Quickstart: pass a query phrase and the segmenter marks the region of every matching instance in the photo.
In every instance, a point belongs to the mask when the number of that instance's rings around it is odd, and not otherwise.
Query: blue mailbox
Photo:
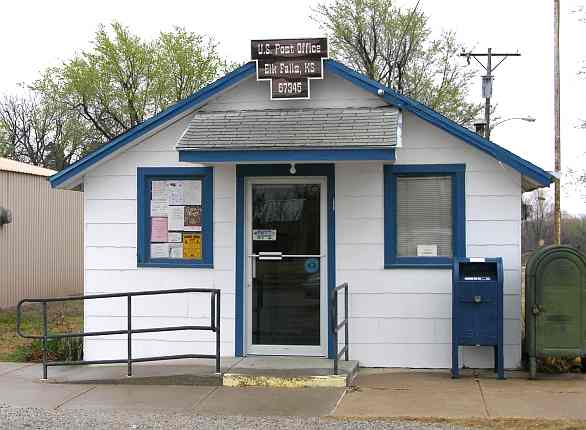
[[[455,258],[453,262],[452,279],[452,376],[455,378],[459,377],[459,363],[458,356],[459,346],[492,346],[494,350],[494,364],[498,379],[504,379],[503,328],[503,273],[502,258]]]

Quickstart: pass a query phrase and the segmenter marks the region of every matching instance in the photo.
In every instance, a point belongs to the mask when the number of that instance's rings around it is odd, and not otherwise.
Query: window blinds
[[[437,256],[451,257],[453,253],[452,246],[452,176],[442,176],[402,177],[398,176],[397,181],[397,256],[418,256],[418,246],[420,255],[431,256],[437,248]]]

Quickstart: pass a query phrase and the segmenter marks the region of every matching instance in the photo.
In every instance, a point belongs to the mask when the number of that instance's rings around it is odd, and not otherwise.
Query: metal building
[[[47,179],[55,171],[3,158],[0,158],[0,208],[4,209],[4,219],[0,224],[0,308],[15,306],[20,299],[27,297],[41,297],[80,294],[83,290],[83,194],[76,191],[60,190],[52,189]]]

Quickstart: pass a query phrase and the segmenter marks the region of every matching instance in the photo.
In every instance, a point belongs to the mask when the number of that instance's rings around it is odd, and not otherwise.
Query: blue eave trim
[[[132,141],[167,121],[173,117],[201,103],[230,86],[255,73],[256,67],[254,61],[244,65],[207,86],[183,100],[177,103],[160,113],[152,117],[109,142],[85,157],[49,178],[50,185],[55,188],[81,174],[93,165]]]
[[[325,60],[324,64],[327,71],[344,78],[368,92],[378,95],[379,88],[384,91],[382,98],[388,103],[409,112],[459,138],[508,165],[541,186],[547,186],[555,180],[554,176],[535,165],[452,121],[419,102],[398,93],[372,80],[333,60]],[[179,102],[114,139],[80,160],[49,178],[50,185],[55,188],[81,175],[89,168],[98,162],[129,143],[184,111],[203,102],[228,87],[256,73],[255,62],[250,62],[221,78],[189,97]],[[355,158],[328,158],[325,154],[315,161],[369,160],[390,161],[395,160],[388,153],[377,156],[370,151],[367,158],[359,158],[367,155],[355,155]],[[306,158],[294,159],[290,157],[290,161],[311,161]],[[209,162],[220,161],[210,155]],[[282,161],[282,159],[268,159],[264,161]],[[223,160],[227,161],[241,161],[239,160]],[[391,149],[382,151],[395,151]]]
[[[461,139],[509,166],[542,186],[548,186],[555,181],[554,176],[528,161],[484,138],[449,119],[423,104],[403,95],[376,82],[334,60],[325,60],[324,65],[326,70],[346,79],[363,89],[377,95],[380,88],[385,92],[382,98],[390,104],[409,112],[428,122]]]
[[[397,176],[433,176],[444,175],[452,177],[452,226],[453,236],[452,247],[454,257],[461,258],[466,256],[465,172],[466,164],[426,164],[424,165],[384,165],[384,267],[388,269],[401,268],[406,269],[411,268],[422,269],[420,268],[451,269],[454,258],[445,257],[420,257],[414,256],[402,257],[396,256],[397,244],[397,187],[396,180]]]
[[[368,160],[377,161],[395,161],[395,149],[391,147],[384,149],[327,149],[323,150],[311,149],[279,150],[201,150],[179,151],[179,160],[186,162],[241,162],[294,161],[351,161],[360,160],[364,161]]]
[[[138,167],[137,172],[137,267],[181,268],[213,268],[213,167]],[[149,258],[150,232],[150,209],[151,195],[149,185],[152,180],[181,179],[194,179],[192,178],[202,179],[202,203],[203,207],[202,228],[203,241],[202,246],[202,260],[167,259],[153,259]]]

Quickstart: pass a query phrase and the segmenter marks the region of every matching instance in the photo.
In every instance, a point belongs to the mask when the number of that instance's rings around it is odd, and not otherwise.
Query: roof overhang
[[[244,79],[254,75],[256,71],[255,64],[251,62],[244,65],[212,83],[185,99],[175,104],[131,129],[49,178],[50,183],[53,188],[61,188],[72,189],[78,186],[87,170],[112,157],[116,152],[139,139],[143,138],[178,116],[196,108],[212,97],[235,85]]]
[[[470,130],[460,125],[425,105],[380,84],[338,62],[330,60],[325,63],[325,70],[344,78],[361,88],[371,93],[378,95],[390,104],[398,108],[411,113],[432,124],[478,149],[490,155],[499,161],[519,172],[523,178],[523,185],[529,187],[525,191],[541,187],[546,187],[555,181],[555,177],[550,173]]]
[[[264,162],[283,162],[287,163],[296,162],[350,161],[395,161],[395,152],[394,148],[375,149],[366,149],[362,148],[352,149],[344,148],[346,149],[287,149],[265,150],[246,149],[244,150],[179,150],[179,160],[187,162],[208,163],[235,163]]]
[[[524,190],[547,186],[554,182],[555,177],[537,166],[454,122],[424,105],[374,81],[333,60],[326,60],[323,65],[326,71],[341,77],[363,89],[382,98],[390,105],[400,110],[409,112],[488,154],[504,164],[519,172],[522,176]],[[255,62],[250,62],[221,78],[189,97],[179,102],[116,138],[80,160],[49,178],[52,187],[72,189],[80,185],[86,172],[113,157],[117,151],[146,137],[181,115],[185,115],[201,106],[209,99],[255,74]],[[261,157],[268,161],[310,161],[303,158],[311,156],[315,161],[332,160],[366,159],[373,160],[394,160],[395,156],[393,146],[386,149],[359,149],[355,148],[333,149],[288,149],[291,153],[281,152],[284,150],[249,150],[249,155],[229,150],[208,152],[204,151],[180,151],[180,159],[186,161],[204,161],[208,162],[235,161],[238,156],[258,159],[249,161],[258,161]]]

